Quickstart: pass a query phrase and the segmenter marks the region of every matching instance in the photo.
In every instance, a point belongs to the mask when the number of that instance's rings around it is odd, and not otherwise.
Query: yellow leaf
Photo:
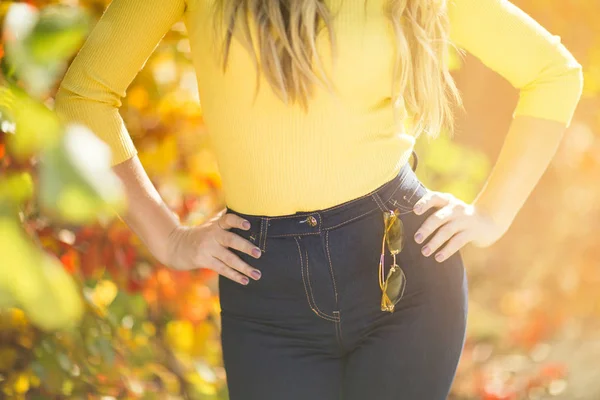
[[[112,281],[108,280],[102,280],[97,283],[91,295],[91,300],[93,304],[94,304],[102,310],[104,310],[110,305],[117,295],[118,289]]]
[[[13,389],[15,393],[26,393],[29,389],[30,384],[29,383],[29,379],[27,375],[25,374],[19,374],[13,386]]]
[[[187,353],[191,352],[194,342],[194,327],[189,321],[179,320],[174,320],[167,323],[166,330],[166,335],[167,343],[176,351]]]
[[[128,91],[127,96],[127,103],[128,105],[138,109],[143,109],[147,107],[149,102],[149,98],[147,90],[144,86],[140,85],[136,85]]]

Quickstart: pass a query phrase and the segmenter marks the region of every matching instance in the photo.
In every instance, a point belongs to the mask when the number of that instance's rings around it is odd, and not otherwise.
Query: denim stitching
[[[258,242],[257,246],[262,250],[261,243],[262,245],[263,228],[264,222],[265,224],[264,218],[261,217],[260,220],[260,225]]]
[[[331,230],[346,224],[364,216],[376,210],[376,208],[372,208],[372,209],[360,215],[347,220],[331,227],[326,228],[323,230],[327,231]]]
[[[326,317],[332,319],[333,321],[337,321],[337,319],[333,316],[331,316],[321,311],[318,306],[314,298],[314,296],[310,278],[310,275],[308,261],[308,251],[309,250],[305,249],[306,263],[306,280],[308,281],[309,289],[310,297],[311,295],[312,302],[316,310],[322,317]]]
[[[305,214],[302,214],[298,215],[292,215],[274,216],[270,216],[269,218],[273,220],[274,219],[294,218],[301,218]],[[310,215],[311,212],[307,212],[305,215]]]
[[[343,354],[344,352],[344,348],[342,331],[341,322],[341,316],[339,311],[334,311],[334,314],[336,314],[339,320],[339,321],[335,323],[336,335],[337,340],[341,350]]]
[[[378,193],[376,193],[373,195],[373,199],[382,212],[389,211],[386,207]]]
[[[377,206],[371,209],[364,213],[344,221],[338,224],[334,225],[330,227],[323,228],[321,232],[321,230],[313,232],[303,233],[282,234],[276,235],[272,235],[269,237],[275,238],[279,237],[302,236],[317,235],[324,231],[326,232],[334,229],[344,225],[355,220],[364,216],[378,209],[382,209],[381,208],[378,203]],[[406,212],[401,212],[396,215],[404,215],[412,212],[412,208],[404,208],[400,206],[398,208]]]
[[[269,216],[268,218],[271,220],[275,219],[294,218],[299,218],[312,215],[310,214],[312,214],[318,213],[314,211],[306,211],[297,215],[293,214],[291,214],[280,216]]]
[[[264,252],[264,244],[266,240],[266,234],[268,223],[268,218],[264,218],[263,221],[263,232],[262,236],[261,247],[263,250]]]
[[[270,219],[269,217],[266,217],[264,232],[263,241],[262,246],[263,252],[266,252],[266,248],[268,232],[268,227]]]
[[[413,208],[411,207],[406,207],[402,204],[398,204],[396,200],[393,197],[384,202],[383,201],[379,195],[377,193],[377,197],[385,209],[386,210],[381,210],[384,211],[390,211],[386,208],[385,208],[385,204],[388,204],[402,211],[406,211],[403,213],[399,213],[399,215],[408,214],[406,213],[412,212]]]
[[[389,197],[388,200],[394,196],[394,195],[401,186],[401,184],[399,184],[392,192]],[[401,182],[404,183],[404,180],[408,179],[408,174],[407,177]]]
[[[263,253],[266,253],[267,237],[268,223],[268,219],[266,225],[265,229],[265,233],[263,241]]]
[[[310,298],[309,297],[304,275],[304,264],[301,250],[299,242],[299,239],[296,237],[294,237],[295,240],[297,245],[300,259],[301,269],[301,273],[307,301],[312,310],[315,311],[310,302]]]
[[[259,232],[257,245],[261,250],[262,252],[261,242],[262,244],[262,236],[263,230],[264,218],[261,217],[260,220],[260,227]]]
[[[384,201],[379,194],[381,187],[360,197],[339,205],[327,208],[325,211],[332,210],[344,206],[349,205],[357,201],[365,198],[371,196],[374,201],[378,206],[362,214],[330,227],[322,228],[322,217],[320,212],[308,212],[299,216],[292,215],[282,216],[268,217],[268,220],[290,218],[299,218],[316,214],[319,219],[319,230],[314,232],[301,233],[283,234],[271,235],[270,237],[276,238],[279,237],[286,237],[305,236],[321,234],[322,231],[328,231],[346,224],[364,216],[372,212],[377,208],[382,209],[382,205],[385,210],[385,204],[389,204],[405,212],[400,212],[399,215],[403,215],[412,212],[413,208],[399,203],[393,198],[395,194],[402,185],[410,176],[408,173],[403,176],[394,189],[388,199]],[[266,232],[263,233],[263,227],[261,224],[261,239],[264,235],[264,241],[266,242]],[[417,188],[411,195],[409,199],[410,200],[418,190]],[[419,186],[425,188],[425,187],[419,180]],[[264,242],[263,251],[267,248]],[[404,196],[404,200],[406,200],[406,196]],[[259,244],[261,241],[259,238]]]
[[[318,219],[319,219],[318,224],[318,231],[321,232],[322,224],[322,217],[320,213],[318,212],[316,212]]]
[[[399,204],[397,204],[397,200],[395,200],[393,195],[385,202],[388,204],[393,205],[400,208],[405,210],[406,211],[412,211],[413,207],[412,202],[411,202],[416,193],[419,191],[420,187],[426,188],[425,187],[420,181],[419,183],[419,187],[418,187],[414,190],[413,191],[407,199],[405,194],[403,197],[404,201],[409,205]]]
[[[394,197],[395,193],[397,192],[401,185],[398,185],[392,192],[388,198],[385,202],[386,203],[391,204],[397,207],[403,207],[407,210],[412,209],[411,204],[410,202],[414,195],[418,190],[418,188],[417,188],[413,191],[408,199],[407,200],[406,195],[403,195],[403,199],[405,202],[405,204],[401,204],[399,205],[391,202],[393,201],[391,200],[395,200]],[[417,181],[420,185],[424,187],[422,184],[415,175],[414,176],[413,174],[412,179]]]
[[[314,231],[316,232],[300,233],[285,234],[273,235],[269,236],[272,238],[285,237],[296,236],[300,236],[317,235],[321,233],[321,231]]]
[[[390,206],[395,207],[404,211],[408,211],[413,209],[402,204],[397,201],[397,200],[392,197],[392,198],[389,199],[385,201],[385,204],[389,204]]]
[[[418,187],[414,189],[410,196],[407,200],[407,201],[410,206],[411,202],[411,201],[414,196],[419,189],[419,187]]]
[[[329,231],[325,231],[326,248],[329,265],[332,280],[334,289],[335,299],[336,303],[336,307],[339,308],[337,288],[331,259],[329,247]]]
[[[333,317],[329,316],[326,314],[321,312],[316,305],[316,303],[311,303],[312,289],[311,287],[311,294],[309,297],[309,291],[306,284],[306,280],[304,272],[304,264],[301,250],[299,240],[296,236],[295,238],[299,253],[301,266],[301,272],[307,300],[312,311],[318,316],[323,319],[330,321],[337,322],[338,320]],[[308,268],[308,252],[306,252],[306,263]],[[309,284],[310,286],[310,279],[308,276]]]
[[[265,252],[266,250],[266,244],[268,233],[268,229],[270,218],[268,217],[266,217],[264,232],[263,241],[263,248]]]

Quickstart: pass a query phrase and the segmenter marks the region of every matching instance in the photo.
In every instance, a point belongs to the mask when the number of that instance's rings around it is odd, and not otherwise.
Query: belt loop
[[[374,192],[371,196],[382,212],[389,211],[385,206],[384,202],[383,201],[379,195],[378,192]]]
[[[263,253],[266,251],[266,243],[269,220],[269,218],[267,217],[261,217],[261,222],[259,240],[259,247]]]
[[[413,165],[411,165],[412,170],[416,172],[416,170],[418,163],[418,157],[416,151],[413,149],[411,154],[414,161]]]

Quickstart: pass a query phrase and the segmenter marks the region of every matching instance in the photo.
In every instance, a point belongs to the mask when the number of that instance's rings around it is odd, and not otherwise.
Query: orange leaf
[[[65,268],[70,274],[74,274],[79,270],[80,262],[79,254],[73,249],[69,249],[59,258]]]

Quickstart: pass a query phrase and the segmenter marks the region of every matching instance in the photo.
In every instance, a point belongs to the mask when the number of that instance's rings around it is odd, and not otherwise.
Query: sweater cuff
[[[519,100],[513,114],[513,118],[519,116],[531,116],[564,123],[569,128],[577,105],[582,94],[583,86],[583,77],[581,65],[578,65],[568,69],[559,79],[555,77],[547,82],[537,81],[533,84],[521,88]]]

